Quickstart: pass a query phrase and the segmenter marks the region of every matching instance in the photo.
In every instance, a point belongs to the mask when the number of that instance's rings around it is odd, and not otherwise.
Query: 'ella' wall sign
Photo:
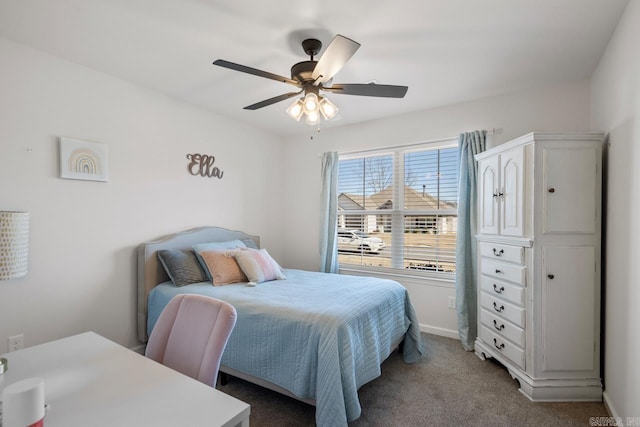
[[[195,153],[196,154],[187,154],[186,156],[189,161],[188,168],[189,173],[195,176],[198,175],[211,178],[215,177],[222,179],[224,172],[217,167],[213,166],[215,162],[215,156]]]

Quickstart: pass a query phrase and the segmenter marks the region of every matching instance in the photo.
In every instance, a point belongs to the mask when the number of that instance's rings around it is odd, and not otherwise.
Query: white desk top
[[[0,375],[0,391],[9,384],[30,377],[40,377],[44,379],[45,399],[49,407],[44,421],[47,427],[96,426],[225,426],[248,425],[250,410],[249,405],[102,337],[92,332],[81,334],[5,354],[8,361],[8,371]]]

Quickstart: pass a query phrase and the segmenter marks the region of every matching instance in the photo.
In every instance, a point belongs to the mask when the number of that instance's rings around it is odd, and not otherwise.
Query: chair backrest
[[[236,310],[232,305],[217,299],[200,295],[182,294],[172,298],[160,315],[148,340],[145,355],[154,360],[215,388],[222,354],[236,322]]]

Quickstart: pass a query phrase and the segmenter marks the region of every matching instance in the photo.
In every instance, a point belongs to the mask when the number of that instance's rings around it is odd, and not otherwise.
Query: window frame
[[[442,215],[458,217],[457,209],[440,209],[408,210],[398,207],[404,207],[405,154],[418,151],[431,150],[439,150],[459,147],[458,138],[448,138],[441,140],[369,150],[355,151],[344,153],[339,153],[339,161],[361,159],[388,155],[392,155],[393,169],[393,208],[383,212],[391,216],[392,230],[404,230],[400,233],[391,233],[391,259],[392,267],[385,267],[356,264],[348,264],[338,263],[340,272],[353,273],[376,274],[393,277],[418,278],[446,282],[445,286],[455,281],[455,272],[447,272],[428,270],[416,270],[404,268],[404,248],[405,230],[404,217],[410,215],[418,215],[433,216]],[[349,215],[380,215],[380,210],[362,209],[348,211]],[[338,211],[337,216],[343,215],[345,211]],[[336,230],[336,240],[338,236],[338,230]]]

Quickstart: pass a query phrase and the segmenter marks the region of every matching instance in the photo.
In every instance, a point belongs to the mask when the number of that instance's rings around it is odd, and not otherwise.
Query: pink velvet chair
[[[182,294],[172,298],[160,315],[149,338],[145,353],[147,357],[215,388],[222,354],[236,322],[236,310],[232,305],[220,300],[200,295]]]

